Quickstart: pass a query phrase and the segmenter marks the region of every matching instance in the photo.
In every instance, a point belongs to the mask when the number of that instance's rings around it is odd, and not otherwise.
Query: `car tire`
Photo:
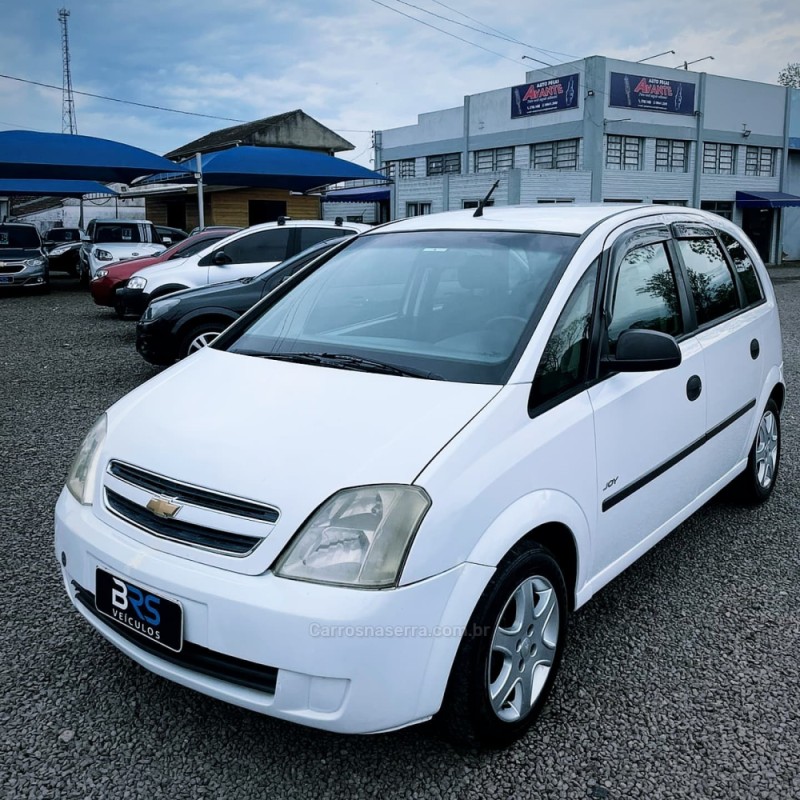
[[[568,612],[567,589],[561,568],[550,552],[538,545],[523,544],[513,549],[503,561],[483,593],[460,644],[451,672],[442,707],[436,719],[446,736],[458,744],[490,748],[504,747],[523,737],[545,705],[559,667],[566,637]]]
[[[207,321],[195,325],[182,336],[180,342],[178,349],[178,360],[183,359],[206,346],[222,332],[227,327],[226,323],[218,321]]]
[[[766,501],[771,495],[778,477],[781,449],[780,411],[775,401],[770,398],[761,414],[755,438],[751,447],[746,468],[733,484],[734,491],[733,496],[737,501],[746,505],[757,505]]]

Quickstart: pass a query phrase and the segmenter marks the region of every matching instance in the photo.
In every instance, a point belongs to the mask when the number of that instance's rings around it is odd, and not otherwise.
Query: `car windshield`
[[[0,226],[0,248],[13,249],[27,249],[40,247],[40,240],[38,232],[34,227],[22,226]]]
[[[576,237],[560,234],[493,231],[426,231],[365,235],[331,257],[249,323],[227,349],[242,354],[369,371],[387,371],[462,382],[496,384],[504,382],[527,341],[565,261],[576,247]]]
[[[52,242],[76,242],[80,240],[80,232],[78,229],[60,228],[50,230],[47,234],[47,239]]]
[[[93,240],[96,243],[138,243],[142,242],[139,226],[134,224],[129,225],[119,224],[105,225],[99,225],[95,228]]]

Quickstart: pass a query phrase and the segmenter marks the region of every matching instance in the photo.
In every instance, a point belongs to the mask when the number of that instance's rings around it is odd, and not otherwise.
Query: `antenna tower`
[[[78,134],[70,65],[70,56],[68,36],[68,18],[71,12],[64,7],[58,10],[58,17],[61,28],[62,50],[63,67],[62,74],[62,133]]]

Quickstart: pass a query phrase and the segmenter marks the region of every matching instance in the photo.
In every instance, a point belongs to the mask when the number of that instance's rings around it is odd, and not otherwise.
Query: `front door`
[[[229,260],[223,264],[214,263],[214,254],[210,254],[200,262],[201,266],[208,266],[207,283],[212,284],[256,276],[287,258],[291,250],[290,245],[292,241],[294,228],[281,226],[254,232],[240,237],[219,248]]]
[[[742,214],[742,228],[752,241],[762,259],[765,263],[770,261],[774,210],[767,208],[744,208]]]
[[[687,334],[687,297],[672,260],[669,228],[658,227],[624,233],[613,247],[601,331],[601,347],[613,356],[620,333],[630,328],[654,329],[677,337],[683,358],[680,367],[656,372],[616,373],[601,377],[588,391],[595,417],[599,501],[597,535],[594,545],[593,573],[604,583],[623,569],[661,536],[666,523],[698,495],[697,454],[693,449],[705,432],[706,414],[704,353],[696,338]]]

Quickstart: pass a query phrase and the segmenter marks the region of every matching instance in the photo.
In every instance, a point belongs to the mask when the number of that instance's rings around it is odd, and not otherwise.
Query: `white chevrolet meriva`
[[[386,731],[438,716],[453,735],[485,745],[503,745],[522,735],[545,703],[563,654],[568,615],[735,478],[741,497],[756,503],[768,499],[777,477],[784,385],[778,312],[766,270],[749,240],[730,221],[693,209],[598,205],[491,208],[406,219],[355,237],[285,282],[205,349],[125,396],[97,421],[79,450],[56,508],[55,548],[68,594],[83,617],[128,656],[161,676],[249,709],[327,730],[354,733]]]

